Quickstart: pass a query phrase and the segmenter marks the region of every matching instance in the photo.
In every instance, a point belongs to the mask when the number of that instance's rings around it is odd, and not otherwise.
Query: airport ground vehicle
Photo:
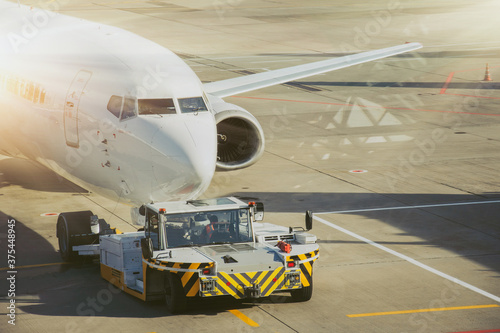
[[[263,219],[263,203],[246,203],[233,197],[215,199],[147,204],[140,208],[140,215],[144,217],[144,229],[140,231],[118,234],[105,221],[88,211],[59,214],[57,229],[60,251],[64,260],[72,261],[82,256],[99,256],[102,277],[126,292],[145,301],[165,298],[168,310],[172,313],[180,313],[186,309],[187,297],[209,297],[229,295],[237,299],[266,297],[279,292],[290,292],[295,301],[306,301],[311,298],[313,285],[312,268],[314,261],[319,258],[319,248],[315,236],[307,232],[312,226],[312,212],[306,212],[306,228],[289,228],[267,223],[257,223]]]

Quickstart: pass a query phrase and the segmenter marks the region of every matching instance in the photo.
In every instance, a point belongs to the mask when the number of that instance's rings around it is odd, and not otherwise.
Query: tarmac
[[[0,332],[445,332],[500,332],[500,72],[499,3],[495,1],[344,1],[263,1],[237,0],[193,1],[53,1],[48,4],[62,13],[124,28],[165,46],[183,58],[205,83],[414,41],[424,44],[422,50],[224,99],[253,113],[266,131],[266,150],[260,162],[243,170],[217,173],[204,197],[233,196],[265,202],[265,221],[286,226],[302,226],[306,209],[315,211],[313,233],[317,234],[321,257],[314,265],[314,294],[309,302],[295,303],[287,296],[273,296],[256,304],[222,299],[194,302],[185,314],[170,316],[162,302],[147,303],[112,288],[100,275],[97,263],[63,264],[59,255],[55,228],[58,212],[91,210],[124,232],[131,231],[129,207],[86,191],[28,160],[0,158],[0,315]],[[16,238],[16,325],[9,324],[8,293],[12,286],[8,269],[8,228],[15,223]],[[483,81],[488,62],[492,81]]]

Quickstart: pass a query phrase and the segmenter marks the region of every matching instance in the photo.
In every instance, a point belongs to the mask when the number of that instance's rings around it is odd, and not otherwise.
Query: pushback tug
[[[142,206],[139,211],[145,226],[139,231],[119,234],[104,221],[89,211],[60,213],[57,224],[57,235],[62,258],[67,261],[73,261],[85,256],[99,256],[101,276],[122,290],[145,301],[165,298],[169,313],[179,313],[185,311],[188,298],[229,295],[237,299],[268,297],[275,293],[290,292],[294,301],[306,301],[311,298],[313,283],[312,265],[319,258],[319,248],[315,236],[307,232],[312,228],[312,212],[306,212],[306,228],[284,227],[268,223],[256,223],[263,220],[263,203],[246,203],[234,197],[192,201],[155,203]]]

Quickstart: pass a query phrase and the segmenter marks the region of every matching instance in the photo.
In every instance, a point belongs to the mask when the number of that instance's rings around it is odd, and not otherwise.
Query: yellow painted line
[[[386,315],[407,314],[427,312],[445,311],[458,310],[474,309],[489,308],[495,308],[500,307],[500,305],[496,304],[492,304],[488,305],[464,306],[459,307],[437,308],[424,309],[412,310],[397,311],[385,312],[370,313],[360,314],[352,314],[346,316],[352,318],[359,317],[379,316]]]
[[[242,313],[238,310],[227,310],[231,313],[250,326],[255,327],[259,327],[259,324],[254,321]]]
[[[2,267],[1,266],[0,271],[9,270],[16,271],[17,269],[26,268],[32,268],[49,266],[62,265],[69,264],[71,263],[63,262],[58,262],[60,263],[55,263],[39,264],[33,265],[17,266],[13,269],[12,269],[8,267]]]

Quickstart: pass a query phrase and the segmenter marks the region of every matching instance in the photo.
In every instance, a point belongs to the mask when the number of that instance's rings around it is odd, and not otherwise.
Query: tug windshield
[[[187,213],[166,215],[165,227],[166,231],[166,242],[167,248],[171,248],[187,246],[198,246],[210,244],[237,243],[253,241],[253,234],[248,209],[237,209],[235,210],[230,210],[196,213]]]

